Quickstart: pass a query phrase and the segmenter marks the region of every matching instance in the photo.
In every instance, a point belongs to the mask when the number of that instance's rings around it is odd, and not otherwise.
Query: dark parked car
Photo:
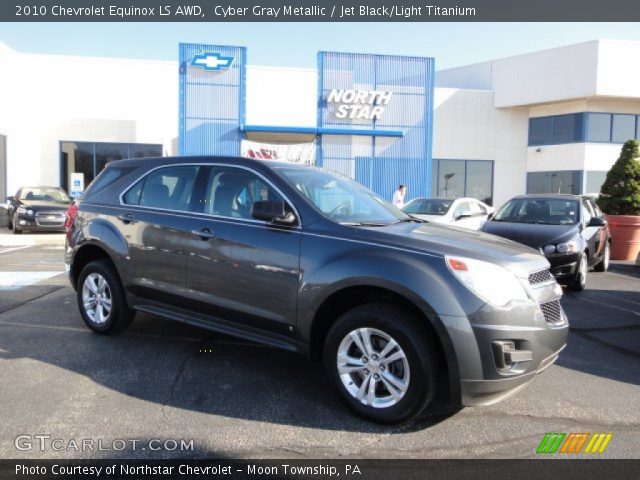
[[[566,340],[568,323],[560,304],[561,289],[549,272],[549,263],[542,255],[516,243],[477,232],[466,232],[413,219],[363,186],[345,177],[317,168],[292,164],[233,158],[190,157],[125,160],[109,164],[84,194],[67,232],[66,264],[83,319],[90,329],[105,334],[125,330],[138,310],[307,355],[324,363],[329,379],[353,411],[380,422],[398,422],[418,415],[438,396],[459,405],[481,405],[495,402],[514,392],[555,361]]]
[[[588,270],[592,268],[598,271],[606,271],[609,265],[610,249],[610,233],[604,216],[591,196],[567,195],[527,195],[513,198],[502,207],[493,218],[483,226],[483,231],[528,245],[538,250],[546,256],[551,265],[551,272],[559,282],[565,284],[572,290],[580,291],[585,288]]]
[[[36,187],[21,187],[14,197],[9,197],[8,222],[8,226],[17,235],[23,231],[64,231],[65,217],[65,212],[73,201],[64,190],[57,187],[38,186]]]

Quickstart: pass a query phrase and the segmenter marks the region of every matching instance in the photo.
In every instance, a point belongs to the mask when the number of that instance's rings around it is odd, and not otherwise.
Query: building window
[[[60,185],[68,191],[68,184],[71,172],[84,173],[85,189],[109,162],[129,158],[153,157],[162,156],[162,144],[156,144],[107,143],[102,142],[60,142]]]
[[[583,140],[583,120],[584,116],[581,114],[572,114],[568,115],[560,115],[553,118],[553,144],[561,144],[579,142]]]
[[[548,171],[544,172],[527,172],[527,194],[578,194],[582,193],[582,171]]]
[[[548,145],[553,143],[553,121],[552,117],[541,117],[539,118],[531,118],[529,121],[529,145],[531,146]]]
[[[636,122],[636,115],[614,114],[613,116],[612,131],[612,137],[611,141],[614,143],[624,143],[629,140],[635,138]]]
[[[608,171],[587,171],[585,175],[586,179],[585,182],[585,188],[584,192],[588,194],[599,194],[602,186],[606,178]]]
[[[493,180],[493,161],[467,160],[434,160],[433,170],[434,172],[432,188],[436,195],[442,197],[470,197],[478,199],[492,206]]]
[[[611,143],[623,143],[630,139],[636,138],[640,139],[640,115],[603,113],[577,113],[573,114],[561,115],[533,118],[529,119],[529,135],[528,146],[536,146],[562,144],[580,142]]]
[[[587,133],[586,140],[589,142],[611,142],[611,114],[597,113],[589,113],[587,116]]]

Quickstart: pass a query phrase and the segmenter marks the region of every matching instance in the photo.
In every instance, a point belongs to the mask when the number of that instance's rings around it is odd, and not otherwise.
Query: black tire
[[[594,271],[599,272],[605,272],[608,270],[610,257],[610,242],[607,241],[606,245],[605,246],[605,250],[603,253],[603,258],[599,263],[594,266]]]
[[[568,289],[572,291],[579,292],[583,291],[586,287],[587,278],[588,274],[588,257],[586,252],[584,252],[580,259],[578,266],[578,269],[572,280],[568,285]],[[584,262],[584,265],[581,264]]]
[[[125,292],[119,277],[112,263],[107,260],[102,259],[90,262],[83,268],[79,276],[76,288],[78,306],[84,321],[89,328],[95,332],[101,334],[114,334],[125,330],[131,323],[135,315],[135,311],[130,308],[127,303]],[[96,317],[98,316],[97,311],[93,314],[84,306],[83,295],[86,280],[91,274],[95,274],[92,279],[102,277],[106,282],[107,287],[102,295],[103,298],[108,297],[111,302],[111,307],[105,319],[100,322]]]
[[[325,341],[323,355],[324,368],[331,382],[347,405],[360,416],[379,423],[391,424],[409,420],[419,415],[434,399],[437,388],[438,357],[436,348],[426,329],[419,323],[426,320],[416,318],[408,312],[393,305],[385,304],[367,304],[352,309],[340,316],[328,333]],[[409,381],[403,396],[393,405],[377,408],[364,403],[348,391],[338,371],[337,358],[343,341],[350,333],[361,328],[369,328],[382,332],[392,338],[402,350],[408,363]],[[370,372],[368,368],[363,372],[359,372],[347,377],[347,383],[356,389],[362,386]],[[375,389],[381,386],[383,394],[385,387],[380,376],[385,374],[379,371]],[[391,374],[391,368],[398,368],[390,363],[386,367]],[[360,352],[354,345],[354,352]],[[378,353],[381,348],[374,348]]]
[[[17,226],[17,222],[15,218],[15,216],[13,222],[13,227],[12,229],[14,234],[20,234],[23,232]]]

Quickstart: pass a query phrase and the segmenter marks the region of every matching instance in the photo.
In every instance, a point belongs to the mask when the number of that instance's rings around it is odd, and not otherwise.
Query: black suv
[[[349,406],[361,415],[382,422],[399,422],[421,413],[437,395],[457,405],[481,405],[495,402],[515,391],[555,361],[567,338],[568,322],[559,302],[562,291],[549,271],[549,262],[535,250],[498,237],[432,224],[408,216],[361,185],[340,175],[309,166],[235,158],[190,157],[125,160],[111,163],[88,188],[77,209],[69,209],[66,262],[84,322],[98,334],[123,331],[138,310],[307,355],[324,363],[328,376]]]

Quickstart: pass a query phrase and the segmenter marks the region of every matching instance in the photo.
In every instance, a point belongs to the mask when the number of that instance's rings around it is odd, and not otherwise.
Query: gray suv
[[[434,398],[445,398],[453,405],[487,405],[519,389],[553,362],[565,345],[569,325],[559,302],[562,291],[550,273],[548,261],[534,250],[499,237],[425,222],[407,215],[353,180],[320,168],[238,158],[190,157],[125,160],[111,163],[91,185],[79,203],[68,211],[66,262],[81,314],[89,329],[105,335],[127,329],[138,310],[299,353],[323,362],[329,379],[346,403],[357,413],[375,421],[392,423],[410,419],[434,404]]]

